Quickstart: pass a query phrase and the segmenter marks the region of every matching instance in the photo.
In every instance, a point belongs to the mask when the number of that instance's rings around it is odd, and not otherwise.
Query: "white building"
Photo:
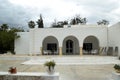
[[[109,27],[105,25],[71,25],[71,27],[65,26],[63,27],[65,28],[38,28],[30,29],[30,31],[28,32],[19,32],[20,38],[18,38],[15,42],[15,50],[16,54],[20,54],[41,55],[111,55],[115,56],[120,55],[119,50],[120,52],[120,36],[119,38],[120,30],[120,23],[118,23],[114,25]]]

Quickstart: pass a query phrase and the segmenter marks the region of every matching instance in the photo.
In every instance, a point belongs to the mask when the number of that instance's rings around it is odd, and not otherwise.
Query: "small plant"
[[[16,67],[10,67],[8,71],[12,74],[18,73],[17,72],[17,71]]]
[[[116,71],[116,72],[120,73],[120,65],[116,64],[115,63],[114,68]]]
[[[120,65],[116,64],[114,65],[114,69],[120,70]]]
[[[54,61],[54,60],[50,61],[45,62],[44,66],[47,66],[49,70],[50,72],[52,67],[53,70],[56,64]]]

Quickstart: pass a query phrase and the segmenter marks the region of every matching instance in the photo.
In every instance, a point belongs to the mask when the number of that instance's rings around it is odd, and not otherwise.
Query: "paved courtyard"
[[[72,64],[74,65],[66,64],[68,65],[60,64],[56,65],[56,72],[59,72],[60,74],[60,80],[112,80],[111,77],[111,73],[115,70],[113,69],[114,61],[118,63],[119,63],[119,59],[118,61],[117,58],[113,57],[104,56],[103,55],[104,59],[106,58],[106,62],[107,60],[111,60],[112,62],[108,64],[108,61],[106,65],[103,61],[103,59],[101,59],[102,56],[87,56],[83,57],[79,56],[80,58],[72,56],[68,56],[68,57],[65,58],[70,58],[72,60],[73,58],[73,62],[72,62],[73,64],[75,59],[80,60],[86,62],[83,64],[76,64],[78,65]],[[49,59],[49,58],[51,59],[56,58],[59,59],[59,57],[57,58],[57,56],[50,57],[50,56],[39,57],[37,56],[38,57],[32,56],[34,57],[26,56],[0,56],[0,71],[8,71],[9,67],[13,66],[16,67],[17,67],[17,71],[24,72],[44,72],[46,71],[44,65],[40,64],[36,64],[32,65],[33,64],[27,64],[28,63],[30,63],[30,60],[34,60],[35,62],[35,60],[39,62],[42,59]],[[96,62],[101,64],[89,64],[89,60],[91,59],[94,59],[98,61]],[[88,64],[87,65],[85,64],[88,60]],[[24,63],[26,62],[27,63],[25,64],[22,63]],[[99,57],[100,59],[100,60],[98,59]],[[65,57],[63,58],[62,61]],[[83,63],[82,61],[81,63]],[[91,58],[92,57],[94,58]],[[103,63],[105,64],[102,64]]]

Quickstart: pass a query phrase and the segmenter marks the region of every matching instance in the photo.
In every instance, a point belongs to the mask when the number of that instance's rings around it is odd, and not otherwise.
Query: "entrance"
[[[83,54],[88,55],[92,55],[90,54],[94,55],[98,55],[99,53],[99,43],[98,39],[94,36],[89,36],[85,38],[83,44]]]
[[[58,49],[58,45],[59,47],[58,41],[55,37],[51,36],[46,37],[43,41],[43,55],[58,55],[59,50]]]
[[[48,43],[47,46],[47,50],[50,51],[51,51],[51,55],[55,55],[54,54],[57,50],[57,44],[55,43]]]
[[[72,54],[73,52],[73,41],[71,40],[67,40],[66,43],[66,54]]]
[[[92,49],[92,43],[84,43],[83,46],[83,50],[87,51],[89,55],[91,53]]]
[[[79,42],[77,38],[74,36],[69,36],[65,37],[65,39],[63,41],[62,51],[63,55],[79,55],[80,50],[79,46]]]

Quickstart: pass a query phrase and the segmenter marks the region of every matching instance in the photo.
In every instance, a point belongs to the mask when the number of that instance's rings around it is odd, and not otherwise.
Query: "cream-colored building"
[[[120,55],[119,50],[120,52],[120,36],[119,38],[120,30],[120,23],[118,23],[114,25],[109,27],[105,25],[78,25],[64,26],[64,28],[38,28],[30,29],[29,32],[20,32],[18,33],[21,37],[16,40],[15,41],[15,50],[16,54],[22,54],[39,55],[111,55],[115,56]]]

